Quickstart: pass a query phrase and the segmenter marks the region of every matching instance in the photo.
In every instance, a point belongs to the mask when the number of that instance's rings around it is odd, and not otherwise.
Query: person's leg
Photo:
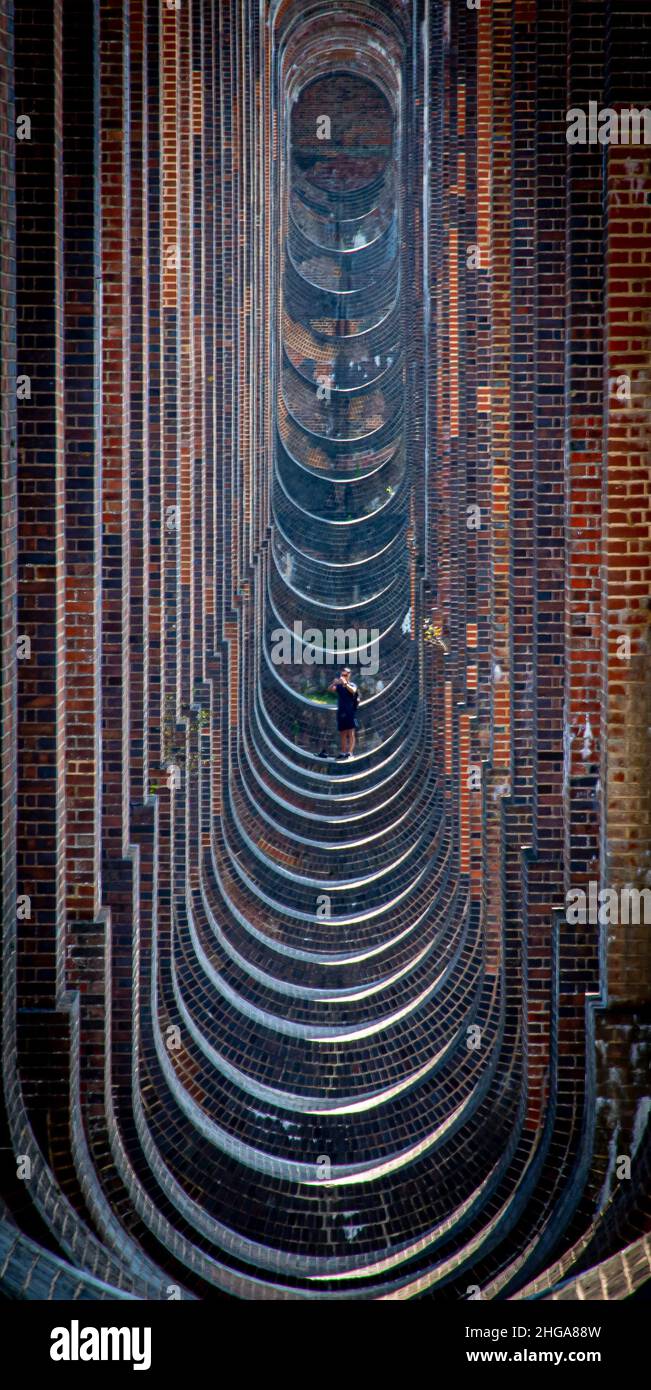
[[[350,730],[350,738],[349,749],[351,756],[354,754],[356,733],[354,728]]]

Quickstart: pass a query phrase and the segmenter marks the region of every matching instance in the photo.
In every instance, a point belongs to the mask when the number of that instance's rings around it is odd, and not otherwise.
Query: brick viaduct
[[[348,0],[90,0],[0,1],[2,225],[2,878],[3,1064],[1,1278],[11,1297],[144,1298],[336,1299],[625,1297],[649,1279],[651,1212],[646,1096],[651,1038],[651,933],[648,925],[570,924],[567,891],[651,883],[651,484],[651,145],[568,144],[569,108],[643,106],[649,95],[651,11],[637,0]],[[273,642],[299,626],[355,633],[347,653],[362,695],[355,759],[337,762],[329,639],[277,664]],[[379,670],[368,663],[368,632],[379,632]]]

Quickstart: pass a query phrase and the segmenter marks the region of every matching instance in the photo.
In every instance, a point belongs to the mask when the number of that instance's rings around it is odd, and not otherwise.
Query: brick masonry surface
[[[8,1297],[165,1298],[172,1283],[188,1298],[443,1298],[625,1299],[650,1278],[648,1079],[651,995],[651,926],[612,918],[576,923],[565,912],[570,890],[651,890],[651,470],[651,144],[567,143],[568,109],[643,107],[648,94],[651,12],[642,0],[441,0],[257,1],[253,0],[0,0],[2,793],[3,1037],[1,1284]],[[315,630],[348,630],[361,700],[355,758],[342,760],[329,684],[343,663],[272,659],[275,638]],[[365,662],[363,629],[381,633],[379,670]]]

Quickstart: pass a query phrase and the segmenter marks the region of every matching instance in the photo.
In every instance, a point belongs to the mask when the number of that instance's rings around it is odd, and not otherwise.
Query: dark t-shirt
[[[338,711],[338,716],[340,717],[353,719],[355,715],[355,701],[356,687],[352,686],[352,690],[345,689],[342,685],[337,685]]]

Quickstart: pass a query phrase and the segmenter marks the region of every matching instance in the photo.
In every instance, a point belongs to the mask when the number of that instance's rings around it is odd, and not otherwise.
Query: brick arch
[[[643,100],[646,17],[632,38],[616,6],[539,4],[281,3],[263,11],[251,0],[89,0],[83,11],[55,0],[46,15],[0,0],[3,47],[0,147],[8,229],[1,279],[3,390],[3,757],[4,1194],[7,1202],[6,1286],[16,1292],[27,1261],[46,1290],[163,1297],[171,1279],[191,1298],[461,1298],[473,1284],[489,1299],[603,1289],[614,1298],[646,1276],[648,1153],[639,1110],[648,1037],[648,932],[571,923],[563,910],[568,888],[646,883],[649,827],[644,775],[648,736],[647,581],[648,152],[567,146],[565,109],[594,97],[612,108]],[[303,186],[287,137],[291,103],[307,85],[343,68],[378,85],[396,118],[395,167],[332,198]],[[331,710],[271,662],[271,629],[339,620],[381,629],[380,681],[362,692],[365,740],[353,765],[335,764]],[[607,1154],[613,1136],[632,1157],[631,1184],[617,1186]],[[14,140],[13,116],[31,112],[31,137]],[[322,368],[335,377],[329,402],[316,395]],[[30,1159],[31,1186],[18,1181],[14,1154]]]

